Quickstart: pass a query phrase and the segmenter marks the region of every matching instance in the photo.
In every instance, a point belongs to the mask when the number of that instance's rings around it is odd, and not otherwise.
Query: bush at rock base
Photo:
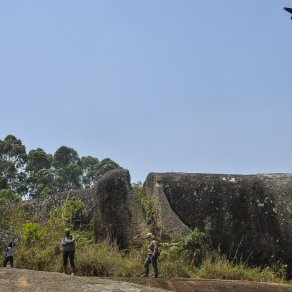
[[[63,236],[64,228],[70,228],[76,239],[76,262],[77,274],[81,276],[136,277],[142,274],[144,269],[144,263],[147,253],[147,241],[141,246],[134,246],[127,250],[119,250],[117,246],[106,241],[94,243],[93,228],[85,230],[74,221],[75,216],[84,206],[79,202],[68,202],[52,211],[49,221],[44,225],[34,221],[28,221],[26,217],[22,224],[15,227],[21,234],[22,239],[15,249],[15,266],[19,268],[60,272],[62,271],[62,253],[61,240]],[[185,237],[175,239],[160,244],[161,254],[159,258],[159,277],[191,277],[229,279],[275,282],[284,282],[285,276],[285,266],[277,262],[270,266],[262,269],[248,267],[245,263],[229,260],[215,252],[206,251],[203,241],[204,234],[197,229]]]

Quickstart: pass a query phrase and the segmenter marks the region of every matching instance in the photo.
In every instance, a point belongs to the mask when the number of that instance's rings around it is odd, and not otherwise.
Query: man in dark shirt
[[[68,263],[68,259],[69,257],[71,271],[71,275],[74,275],[75,273],[75,266],[74,262],[75,250],[75,238],[70,234],[70,230],[66,228],[64,238],[63,238],[61,243],[63,247],[63,273],[66,273],[67,263]]]

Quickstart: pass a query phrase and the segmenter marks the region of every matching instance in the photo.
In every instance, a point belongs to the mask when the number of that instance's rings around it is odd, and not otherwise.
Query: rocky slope
[[[195,291],[206,292],[232,291],[243,292],[255,291],[260,292],[284,292],[292,291],[292,286],[288,285],[278,284],[261,283],[242,281],[203,280],[179,279],[165,279],[161,278],[155,279],[149,278],[117,278],[111,279],[107,278],[85,277],[71,276],[57,273],[6,268],[0,268],[0,291],[6,292],[8,291],[35,292],[39,291],[46,292],[78,292],[113,291],[118,292],[122,291],[145,292],[173,291],[184,292],[191,292]]]

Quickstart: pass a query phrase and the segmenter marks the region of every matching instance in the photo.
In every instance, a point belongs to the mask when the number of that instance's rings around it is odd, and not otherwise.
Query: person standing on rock
[[[3,262],[3,267],[6,267],[8,262],[10,263],[10,267],[13,268],[13,242],[11,241],[8,246],[7,249],[5,256],[5,258]]]
[[[155,235],[151,233],[148,233],[146,237],[149,241],[150,239],[150,243],[148,247],[148,254],[144,264],[144,275],[143,273],[142,277],[148,277],[149,271],[149,267],[152,262],[152,264],[155,274],[154,277],[157,278],[158,276],[158,259],[159,253],[158,246],[158,242],[156,239]]]
[[[61,243],[63,247],[63,273],[67,273],[66,272],[68,260],[69,257],[71,271],[71,275],[74,275],[75,273],[75,265],[74,261],[75,251],[75,238],[70,234],[70,230],[67,228],[66,227],[64,238],[63,238]]]

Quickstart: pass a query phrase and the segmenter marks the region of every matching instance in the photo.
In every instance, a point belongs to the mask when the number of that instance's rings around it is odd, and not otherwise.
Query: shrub
[[[77,219],[79,214],[84,208],[84,203],[79,200],[67,200],[62,206],[54,208],[53,211],[51,211],[49,219],[49,224],[63,230],[66,228],[73,229],[73,228],[78,229],[76,228],[80,227],[80,223],[79,219]]]
[[[89,230],[83,230],[81,225],[76,224],[75,217],[83,209],[83,204],[78,201],[72,201],[68,200],[64,205],[56,208],[52,211],[47,226],[31,221],[25,217],[19,225],[21,229],[22,240],[15,248],[15,266],[21,268],[50,271],[61,272],[62,268],[61,240],[65,227],[71,228],[80,226],[71,233],[76,237],[76,266],[78,275],[87,276],[129,277],[138,276],[143,273],[148,243],[144,243],[142,247],[133,247],[126,251],[120,250],[114,245],[107,242],[94,243],[93,229]],[[160,244],[159,273],[161,277],[196,277],[207,278],[278,282],[283,282],[286,275],[286,268],[280,261],[273,261],[269,266],[262,269],[249,267],[244,263],[229,260],[215,252],[210,252],[204,241],[204,233],[196,229],[186,236],[174,239]],[[17,220],[21,218],[16,216]]]
[[[27,204],[20,201],[20,197],[15,193],[10,190],[6,189],[0,189],[0,228],[8,230],[12,232],[20,235],[21,231],[21,226],[24,222],[30,218],[30,221],[33,216],[32,211],[27,208]]]
[[[178,259],[182,258],[187,266],[199,266],[202,261],[208,247],[204,243],[204,239],[205,235],[196,228],[189,234],[183,237],[178,238],[174,239],[170,242],[166,243],[161,243],[162,250],[161,254],[163,258],[173,258]]]
[[[48,232],[48,228],[46,227],[42,227],[38,224],[33,222],[29,222],[22,225],[22,243],[27,246],[28,245],[32,245],[38,242],[42,242],[47,234]]]
[[[156,228],[155,223],[156,222],[155,215],[155,206],[154,202],[152,198],[145,195],[145,190],[141,182],[136,183],[131,185],[133,189],[134,194],[139,201],[142,208],[145,216],[146,222],[149,226],[151,230],[151,232],[155,232]]]
[[[243,280],[255,281],[262,282],[283,282],[285,278],[285,272],[280,274],[278,272],[278,267],[274,269],[267,267],[261,269],[258,267],[248,267],[245,263],[241,262],[236,264],[228,260],[223,256],[218,254],[213,257],[207,258],[202,265],[196,272],[197,276],[202,278],[215,279]]]
[[[110,245],[106,242],[103,242],[95,244],[91,244],[77,251],[77,260],[78,274],[82,275],[91,276],[112,276],[121,277],[138,276],[142,272],[141,266],[141,262],[137,261],[134,255],[136,253],[129,253],[127,254]]]

